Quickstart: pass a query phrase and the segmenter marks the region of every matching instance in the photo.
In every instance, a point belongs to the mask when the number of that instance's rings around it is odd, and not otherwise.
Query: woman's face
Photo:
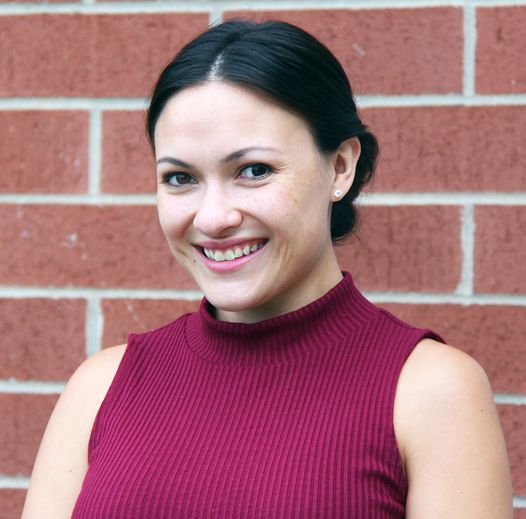
[[[335,174],[332,158],[320,154],[306,125],[301,119],[245,88],[219,81],[188,88],[171,98],[158,119],[155,134],[158,186],[157,194],[160,223],[175,257],[191,274],[207,298],[217,309],[219,319],[249,322],[272,317],[301,307],[320,296],[336,284],[341,277],[332,246],[329,229],[330,205],[334,200]]]

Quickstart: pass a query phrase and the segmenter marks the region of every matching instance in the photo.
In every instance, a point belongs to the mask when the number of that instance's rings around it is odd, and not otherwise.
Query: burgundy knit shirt
[[[321,298],[294,312],[254,324],[231,323],[214,320],[211,305],[204,299],[197,313],[188,314],[155,331],[130,336],[126,351],[96,418],[89,443],[89,467],[73,513],[73,519],[252,518],[368,518],[388,519],[403,518],[408,487],[397,445],[393,425],[393,405],[398,376],[406,358],[424,336],[443,340],[431,331],[411,327],[364,299],[347,273],[343,280]]]

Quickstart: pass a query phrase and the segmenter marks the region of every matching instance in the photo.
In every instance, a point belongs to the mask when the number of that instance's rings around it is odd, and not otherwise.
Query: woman
[[[186,46],[164,70],[154,90],[148,114],[148,132],[157,162],[159,218],[171,250],[206,295],[199,310],[152,332],[131,336],[128,344],[108,349],[88,359],[71,378],[52,415],[36,461],[23,517],[84,518],[250,517],[381,518],[511,518],[510,479],[505,447],[488,380],[479,365],[430,331],[413,328],[368,302],[338,265],[333,246],[352,231],[357,217],[352,203],[372,175],[377,155],[376,141],[358,117],[347,78],[337,60],[315,39],[296,27],[278,22],[256,23],[233,21],[214,27]]]

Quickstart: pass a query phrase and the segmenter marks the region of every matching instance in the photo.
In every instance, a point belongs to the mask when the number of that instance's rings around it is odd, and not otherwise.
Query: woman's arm
[[[22,519],[69,519],[80,491],[87,468],[87,447],[94,419],[112,381],[125,349],[125,344],[101,351],[84,361],[72,376],[57,403],[49,421],[37,455],[23,512]]]
[[[505,444],[490,385],[486,375],[478,363],[463,352],[426,338],[417,346],[404,365],[398,384],[395,401],[395,429],[400,451],[408,477],[409,485],[406,514],[407,519],[511,519],[513,514],[511,480]]]

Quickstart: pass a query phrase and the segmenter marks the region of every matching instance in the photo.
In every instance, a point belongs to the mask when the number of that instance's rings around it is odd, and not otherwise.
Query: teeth
[[[236,247],[232,249],[220,250],[214,250],[203,248],[203,251],[207,258],[211,259],[211,260],[220,262],[225,261],[230,261],[243,256],[247,256],[261,248],[263,245],[263,243],[257,243],[259,244],[246,245],[242,248]]]

